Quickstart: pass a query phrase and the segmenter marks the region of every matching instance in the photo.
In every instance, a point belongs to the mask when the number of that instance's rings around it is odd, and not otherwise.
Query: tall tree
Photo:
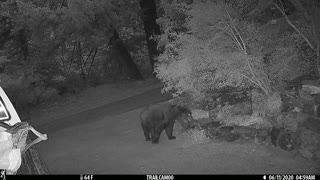
[[[320,76],[320,22],[319,18],[320,14],[320,2],[316,0],[300,1],[302,0],[261,0],[257,6],[250,14],[251,16],[259,13],[274,6],[276,10],[279,11],[282,17],[281,17],[275,18],[275,22],[283,24],[285,22],[299,35],[311,51],[305,54],[314,54],[315,58],[308,58],[316,62],[308,62],[315,65],[311,66],[312,70],[311,69],[312,75],[314,71],[318,71],[317,72],[318,79]],[[285,18],[285,21],[281,21],[281,18]]]
[[[113,36],[110,40],[109,45],[113,46],[112,47],[112,57],[110,58],[115,58],[119,65],[119,70],[120,74],[125,76],[128,78],[132,78],[136,80],[143,80],[143,78],[132,58],[126,47],[123,42],[119,37],[119,35],[117,31],[115,29],[114,32]]]
[[[155,39],[155,35],[160,35],[160,28],[156,21],[158,17],[157,16],[157,10],[155,0],[140,0],[140,6],[143,12],[142,18],[144,25],[144,27],[149,54],[150,62],[152,68],[152,72],[154,72],[154,68],[155,60],[159,53],[157,49],[157,43]]]

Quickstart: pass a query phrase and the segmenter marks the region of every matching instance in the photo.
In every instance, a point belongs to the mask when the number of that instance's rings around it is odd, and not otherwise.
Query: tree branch
[[[320,44],[318,41],[317,45],[316,54],[316,60],[317,64],[318,68],[317,66],[318,70],[318,74],[320,74]]]
[[[241,49],[246,56],[247,56],[246,59],[249,69],[255,81],[254,81],[248,77],[244,75],[243,75],[256,85],[262,89],[268,96],[269,92],[262,84],[262,83],[257,77],[254,72],[251,64],[248,57],[250,55],[248,55],[245,43],[240,33],[235,26],[233,22],[233,20],[231,16],[230,15],[226,9],[226,12],[231,22],[232,27],[228,27],[231,28],[231,32],[232,32],[234,37],[241,48]],[[234,30],[237,34],[236,34],[232,31]],[[240,40],[240,41],[238,40],[239,38]]]
[[[232,25],[232,29],[234,29],[234,30],[237,34],[236,39],[238,36],[241,41],[241,43],[240,44],[243,49],[242,49],[246,55],[247,53],[246,46],[239,32],[235,26],[233,22],[233,20],[227,10],[226,11],[226,12],[230,20]],[[238,39],[237,41],[239,41]]]
[[[88,77],[90,75],[91,69],[95,60],[96,55],[98,50],[98,48],[95,48],[95,51],[93,56],[92,59],[88,73]]]
[[[267,90],[267,88],[266,90],[263,86],[262,87],[260,83],[256,82],[252,79],[245,75],[241,73],[241,76],[245,77],[247,79],[254,84],[263,90],[266,95],[270,94],[269,93]]]
[[[296,26],[290,21],[288,17],[285,13],[283,9],[282,9],[275,3],[272,4],[282,13],[282,14],[285,18],[287,22],[295,31],[299,33],[308,44],[312,49],[316,49],[315,48],[309,40]]]

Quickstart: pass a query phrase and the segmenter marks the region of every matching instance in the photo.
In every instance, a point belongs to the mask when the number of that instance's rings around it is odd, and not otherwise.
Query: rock
[[[295,136],[296,138],[296,143],[299,151],[303,157],[308,158],[320,159],[320,122],[319,118],[318,118],[310,116],[309,117],[300,122]]]
[[[279,145],[277,143],[278,138],[280,134],[280,128],[273,127],[270,133],[271,143],[275,146]]]
[[[230,136],[228,135],[233,132],[231,131],[235,128],[231,126],[223,126],[225,127],[221,127],[217,128],[217,135],[216,133],[217,138],[221,139],[225,139],[226,136]]]
[[[315,103],[316,104],[320,104],[320,94],[315,94],[317,95],[313,95]]]
[[[304,129],[300,134],[299,138],[300,142],[298,149],[302,156],[306,158],[311,158],[320,159],[320,144],[319,139],[320,141],[320,136],[319,134],[309,130]]]
[[[320,85],[316,82],[318,81],[306,80],[304,81],[302,81],[302,91],[307,92],[311,94],[320,94]]]
[[[216,128],[211,128],[209,129],[205,129],[205,132],[206,136],[212,139],[214,139],[218,134],[218,129]]]
[[[271,123],[265,118],[264,117],[254,116],[250,116],[247,120],[247,121],[242,123],[241,126],[248,126],[253,127],[257,129],[265,128],[269,128],[272,127]]]
[[[228,142],[232,142],[240,138],[240,135],[236,133],[233,132],[234,128],[235,127],[229,126],[223,126],[225,127],[220,127],[216,130],[218,130],[217,134],[217,138],[220,139],[222,139]]]
[[[280,127],[273,127],[270,133],[271,142],[274,146],[278,146],[282,149],[286,151],[290,151],[297,148],[302,155],[307,158],[314,157],[319,158],[320,150],[320,118],[314,117],[304,113],[291,112],[291,113],[279,115],[276,119]]]
[[[267,137],[270,133],[269,131],[271,130],[267,129],[255,129],[255,136],[263,137]]]
[[[218,135],[218,129],[221,125],[220,122],[211,121],[213,122],[206,123],[202,125],[201,124],[201,129],[204,129],[205,131],[205,133],[208,137],[213,138]]]
[[[210,110],[209,113],[209,118],[211,119],[215,119],[219,116],[218,115],[219,110],[217,109],[212,109],[214,110]]]
[[[209,111],[205,111],[200,109],[195,109],[191,110],[192,112],[192,116],[194,120],[194,124],[195,124],[197,128],[201,129],[203,128],[201,128],[202,124],[208,123],[212,121],[209,117]]]
[[[267,129],[257,129],[249,127],[241,126],[235,126],[233,130],[232,129],[233,134],[237,135],[237,138],[241,138],[245,140],[254,140],[256,143],[261,144],[265,143],[267,139],[268,138],[270,133],[269,134],[270,129],[266,128]]]
[[[265,107],[264,107],[266,115],[270,117],[272,117],[277,114],[281,112],[282,104],[283,104],[281,98],[280,94],[276,92],[266,98],[264,101],[265,101]]]
[[[223,126],[223,128],[219,122],[209,122],[211,123],[207,123],[203,125],[202,126],[202,127],[205,131],[206,136],[213,139],[215,138],[220,139],[222,139],[228,142],[232,142],[240,138],[241,136],[237,133],[233,133],[234,127],[230,126]]]
[[[267,128],[271,128],[272,126],[271,124],[266,118],[253,115],[252,116],[246,115],[237,115],[224,119],[224,124],[228,126],[246,126],[258,129]]]
[[[290,151],[294,149],[294,141],[292,135],[289,133],[284,131],[280,131],[280,132],[277,143],[281,149],[285,150],[286,151]]]
[[[282,128],[273,127],[271,131],[270,132],[271,143],[275,146],[277,147],[278,146],[282,149],[286,151],[290,151],[294,149],[295,147],[295,142],[294,138],[292,134],[286,131]]]
[[[305,104],[303,107],[302,112],[305,113],[306,113],[313,116],[318,117],[320,116],[320,105],[316,104]]]
[[[255,139],[254,139],[257,144],[265,144],[267,141],[268,136],[256,136]]]
[[[299,99],[299,100],[305,104],[307,103],[312,104],[316,103],[315,102],[315,101],[311,94],[309,94],[311,93],[303,90],[299,91],[300,96]]]
[[[276,117],[275,118],[275,122],[277,125],[277,127],[281,127],[290,132],[296,132],[298,127],[298,124],[301,122],[303,122],[311,116],[307,114],[302,112],[288,112],[290,113],[280,114]]]
[[[280,115],[276,117],[276,121],[280,127],[281,127],[291,132],[295,132],[297,129],[299,120],[298,117],[298,113],[296,112],[289,112],[291,113],[284,114],[280,114]]]
[[[283,112],[285,108],[286,110],[286,108],[289,109],[289,107],[297,107],[301,109],[303,108],[305,102],[301,99],[300,98],[296,98],[286,97],[287,98],[283,98],[283,102],[282,106]]]
[[[200,126],[204,129],[206,129],[217,128],[221,126],[221,123],[216,121],[213,121],[206,123]]]
[[[234,133],[238,133],[242,139],[247,140],[252,139],[250,140],[254,139],[254,129],[249,127],[239,127],[241,128],[236,128],[234,131]],[[244,129],[247,128],[249,129]]]
[[[240,138],[241,136],[238,134],[233,133],[229,133],[225,135],[223,139],[228,142],[232,142]]]
[[[305,127],[305,128],[315,132],[316,133],[320,134],[320,119],[318,118],[312,117],[310,117],[304,121],[302,121],[302,126]]]
[[[308,159],[311,159],[313,157],[313,153],[307,149],[303,148],[304,149],[299,149],[300,154],[304,157]]]
[[[228,133],[232,131],[233,129],[234,131],[234,127],[230,126],[224,126],[219,128],[219,133],[223,134],[224,133]]]
[[[313,110],[313,115],[316,117],[320,117],[320,104],[319,106],[320,102],[319,104],[314,105]]]
[[[194,109],[193,111],[192,109],[192,114],[193,118],[197,120],[200,119],[208,119],[209,117],[209,111],[205,111],[200,109]]]
[[[233,106],[231,110],[231,113],[234,115],[251,115],[252,113],[252,107],[251,103],[247,102],[242,102],[244,103],[240,103],[233,105]]]
[[[248,136],[253,136],[254,134],[254,129],[250,127],[240,126],[235,126],[234,130],[232,131],[235,133],[237,133],[241,135]]]

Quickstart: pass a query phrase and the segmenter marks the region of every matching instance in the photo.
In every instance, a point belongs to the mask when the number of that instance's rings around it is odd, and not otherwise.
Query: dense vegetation
[[[320,70],[319,50],[320,46],[320,3],[315,0],[260,0],[242,0],[238,1],[220,0],[203,0],[199,1],[185,0],[135,0],[131,1],[120,0],[0,0],[0,85],[5,88],[18,108],[22,109],[67,92],[74,92],[86,85],[95,85],[113,80],[130,79],[140,80],[150,75],[153,70],[158,78],[164,82],[166,91],[174,91],[176,95],[189,94],[195,102],[205,102],[211,106],[216,100],[214,94],[224,89],[251,90],[255,101],[265,100],[272,103],[266,106],[276,111],[279,105],[279,94],[289,86],[297,77],[306,76],[310,78],[319,78]],[[268,113],[269,109],[260,113]]]
[[[18,109],[23,109],[28,106],[47,100],[55,96],[70,92],[73,93],[86,85],[96,85],[110,80],[131,79],[142,79],[142,74],[148,74],[150,70],[147,60],[144,33],[141,19],[138,13],[140,9],[138,1],[68,0],[2,0],[0,6],[0,46],[1,86],[5,88]]]
[[[320,34],[319,3],[315,1],[301,1],[297,0],[277,1],[266,0],[260,1],[245,0],[239,1],[214,1],[210,0],[196,1],[167,1],[160,3],[165,14],[158,20],[163,30],[159,45],[163,47],[164,51],[159,57],[159,61],[156,70],[158,77],[166,83],[165,91],[176,90],[176,95],[185,94],[192,95],[192,99],[199,102],[206,102],[207,106],[213,106],[217,100],[215,94],[221,90],[232,89],[236,91],[248,89],[252,90],[253,101],[259,103],[253,107],[262,107],[255,110],[262,115],[279,112],[281,103],[280,94],[294,82],[296,78],[303,76],[310,76],[307,78],[319,78],[319,40]]]

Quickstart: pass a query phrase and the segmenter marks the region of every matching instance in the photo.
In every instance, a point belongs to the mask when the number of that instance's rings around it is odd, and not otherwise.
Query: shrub
[[[192,145],[204,143],[209,142],[210,139],[206,136],[206,131],[204,130],[199,130],[195,129],[193,130],[189,130],[186,134],[188,138],[184,141],[183,146],[184,147],[192,146]]]
[[[229,117],[233,114],[231,113],[232,111],[233,106],[228,105],[224,105],[226,106],[218,107],[218,111],[216,115],[216,117],[219,121],[220,120],[231,118]]]
[[[40,103],[48,100],[53,97],[57,94],[57,91],[53,88],[47,88],[43,87],[37,78],[34,78],[30,76],[25,76],[24,74],[16,75],[11,75],[1,74],[1,85],[5,90],[9,97],[11,101],[17,110],[18,111],[28,110],[31,107]]]
[[[243,88],[251,86],[252,83],[263,90],[267,95],[271,90],[267,75],[263,68],[263,59],[258,52],[247,52],[244,46],[252,46],[254,41],[259,35],[255,24],[236,20],[230,16],[236,16],[238,12],[228,4],[216,3],[209,1],[202,1],[200,2],[194,2],[192,6],[176,6],[176,8],[180,8],[182,12],[186,12],[187,16],[186,27],[189,31],[185,32],[177,32],[173,31],[170,23],[163,27],[165,32],[160,39],[160,44],[164,44],[164,53],[159,56],[158,60],[159,62],[155,68],[158,78],[162,80],[166,84],[164,91],[176,90],[174,96],[184,93],[188,93],[192,95],[195,101],[201,101],[205,99],[208,91],[220,89],[226,87],[238,87]],[[240,31],[237,35],[233,34],[236,30]],[[239,40],[244,40],[240,45]]]
[[[269,96],[267,96],[258,92],[255,91],[251,94],[253,94],[253,103],[252,108],[253,106],[253,114],[257,116],[265,116],[272,117],[281,112],[282,102],[279,93],[276,93],[276,92]]]
[[[160,44],[164,51],[158,58],[158,63],[155,69],[158,78],[162,80],[165,84],[163,91],[175,91],[174,96],[178,96],[182,94],[190,94],[194,101],[206,103],[205,107],[214,108],[218,105],[224,106],[224,102],[223,95],[214,95],[212,92],[216,93],[226,88],[243,89],[253,89],[252,98],[254,115],[267,116],[273,116],[279,112],[281,108],[281,101],[279,93],[284,90],[287,81],[298,75],[305,73],[309,70],[311,65],[299,59],[299,49],[303,40],[296,32],[288,31],[284,33],[279,33],[273,26],[268,23],[262,25],[251,21],[247,21],[244,17],[244,12],[251,12],[244,9],[245,0],[240,3],[230,3],[223,1],[213,1],[205,0],[193,2],[191,6],[179,3],[181,1],[172,1],[166,4],[165,14],[159,21],[164,33],[160,38]],[[221,112],[225,113],[222,108]],[[252,3],[250,7],[254,7]],[[180,26],[184,28],[176,28]],[[228,109],[228,105],[224,108]]]

